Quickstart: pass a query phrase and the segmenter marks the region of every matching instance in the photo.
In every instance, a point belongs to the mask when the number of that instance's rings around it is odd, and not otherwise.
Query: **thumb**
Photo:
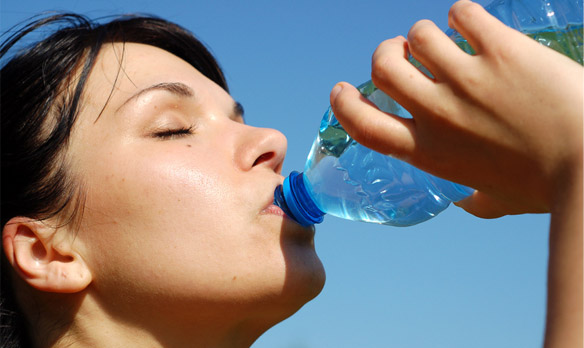
[[[490,219],[501,217],[507,215],[519,214],[523,212],[519,210],[512,204],[503,199],[495,197],[480,191],[475,191],[472,195],[460,201],[453,203],[471,214],[481,218]]]
[[[333,111],[337,119],[350,136],[361,144],[383,154],[391,154],[400,158],[409,157],[415,148],[415,127],[412,119],[406,119],[386,113],[380,110],[370,101],[363,97],[357,89],[348,83],[340,82],[333,88],[330,99]]]

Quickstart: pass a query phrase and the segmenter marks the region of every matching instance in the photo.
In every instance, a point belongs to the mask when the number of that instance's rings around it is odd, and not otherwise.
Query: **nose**
[[[235,158],[236,163],[241,169],[245,171],[260,167],[267,167],[280,175],[287,148],[287,139],[282,133],[274,129],[266,128],[260,128],[244,125],[246,129],[241,135]]]

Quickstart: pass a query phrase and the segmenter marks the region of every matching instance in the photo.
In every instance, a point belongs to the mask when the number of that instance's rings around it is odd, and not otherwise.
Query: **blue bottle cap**
[[[294,171],[284,180],[283,187],[283,194],[289,211],[294,219],[301,225],[306,227],[323,221],[325,214],[317,207],[306,188],[303,179],[303,173],[299,173]]]

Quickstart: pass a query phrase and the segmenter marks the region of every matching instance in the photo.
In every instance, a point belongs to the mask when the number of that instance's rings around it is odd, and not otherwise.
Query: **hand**
[[[453,5],[449,14],[449,25],[463,35],[477,52],[474,56],[465,53],[430,21],[420,21],[411,28],[407,39],[400,37],[383,42],[374,53],[372,63],[372,79],[375,85],[397,101],[413,115],[413,119],[404,119],[384,113],[363,98],[355,88],[346,83],[337,84],[331,94],[331,104],[337,118],[355,140],[382,153],[391,154],[435,175],[473,187],[476,193],[458,204],[471,213],[483,217],[496,217],[508,214],[549,211],[558,194],[581,173],[582,162],[583,66],[504,25],[478,5],[467,1],[461,1]],[[435,76],[430,79],[408,62],[408,52]]]

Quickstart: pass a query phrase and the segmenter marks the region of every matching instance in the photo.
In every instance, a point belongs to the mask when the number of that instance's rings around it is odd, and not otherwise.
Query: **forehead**
[[[135,43],[112,43],[104,45],[100,51],[90,75],[85,88],[86,101],[88,104],[106,106],[106,110],[118,106],[138,91],[153,85],[169,82],[180,82],[192,88],[201,97],[206,94],[212,94],[214,98],[222,98],[224,102],[231,97],[219,86],[205,76],[187,62],[169,52],[153,46]],[[206,100],[213,98],[202,98]]]

